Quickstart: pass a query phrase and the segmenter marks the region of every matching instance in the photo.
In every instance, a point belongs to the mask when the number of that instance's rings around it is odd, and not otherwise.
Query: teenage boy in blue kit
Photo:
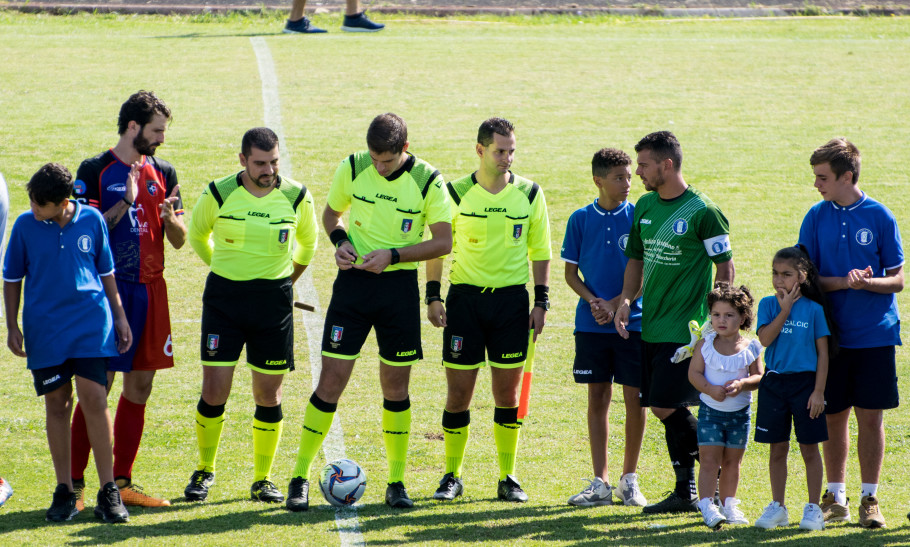
[[[9,349],[17,356],[27,358],[27,367],[32,371],[36,393],[45,398],[47,438],[58,484],[45,519],[55,522],[69,520],[78,513],[72,483],[70,463],[70,421],[73,403],[72,377],[83,409],[101,484],[95,514],[108,522],[124,522],[129,518],[113,479],[110,416],[106,405],[107,359],[128,350],[132,342],[132,336],[114,281],[114,266],[105,224],[98,211],[68,199],[73,190],[73,177],[63,165],[50,163],[40,168],[27,185],[32,210],[20,215],[13,226],[4,261],[4,296]],[[22,331],[17,324],[24,278],[25,288]]]
[[[631,158],[623,151],[606,147],[596,153],[592,160],[593,179],[600,195],[594,202],[574,212],[569,219],[560,258],[565,261],[565,278],[567,283],[580,297],[576,310],[574,378],[577,383],[588,385],[588,405],[587,416],[594,477],[589,486],[569,499],[569,504],[579,506],[611,505],[613,487],[609,484],[607,450],[609,409],[614,381],[622,385],[626,411],[623,471],[616,493],[624,505],[645,506],[647,501],[640,491],[636,472],[646,419],[639,397],[641,381],[640,297],[632,302],[629,325],[630,337],[626,340],[617,333],[613,320],[622,289],[624,270],[628,260],[624,252],[634,214],[634,205],[627,200],[631,186]]]

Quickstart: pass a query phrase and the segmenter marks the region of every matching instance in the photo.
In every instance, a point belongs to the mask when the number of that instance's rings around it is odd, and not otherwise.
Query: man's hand
[[[140,161],[132,163],[125,186],[125,193],[124,198],[131,203],[135,202],[138,191],[138,182],[139,174],[142,165]]]
[[[629,332],[625,329],[629,322],[630,310],[630,306],[628,302],[623,302],[615,312],[614,319],[614,325],[619,335],[625,339],[629,339]]]
[[[390,249],[378,249],[364,255],[362,264],[353,264],[354,268],[371,272],[377,274],[382,273],[391,263],[392,257],[392,253]]]
[[[541,333],[545,325],[546,311],[542,307],[534,306],[531,311],[529,318],[529,322],[528,326],[529,330],[534,329],[533,340],[536,343],[537,338]]]
[[[17,327],[9,329],[7,343],[8,347],[13,354],[20,357],[27,357],[27,355],[23,348],[24,343],[23,340],[23,336],[20,329]]]
[[[176,222],[177,217],[174,210],[174,205],[178,200],[177,194],[180,187],[178,183],[173,189],[171,193],[159,206],[160,211],[159,215],[164,224],[171,224]]]
[[[615,308],[616,304],[613,300],[608,301],[598,297],[596,297],[589,302],[591,309],[591,313],[598,325],[604,325],[613,321],[616,312]]]
[[[342,270],[347,270],[352,268],[358,256],[356,251],[350,241],[343,241],[337,248],[335,254],[336,265]]]
[[[433,301],[428,305],[427,316],[432,325],[438,328],[447,326],[447,317],[443,302],[439,301]]]
[[[846,280],[847,284],[850,289],[859,290],[864,289],[869,286],[870,280],[873,276],[873,272],[870,265],[865,270],[854,269],[847,273]]]

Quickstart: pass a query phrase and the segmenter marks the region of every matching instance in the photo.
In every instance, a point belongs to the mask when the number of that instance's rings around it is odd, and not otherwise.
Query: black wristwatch
[[[534,307],[538,307],[544,309],[544,311],[548,311],[550,308],[550,304],[549,300],[545,301],[535,301],[534,303]]]
[[[443,302],[443,299],[439,296],[429,296],[425,297],[425,304],[428,305],[433,302]]]

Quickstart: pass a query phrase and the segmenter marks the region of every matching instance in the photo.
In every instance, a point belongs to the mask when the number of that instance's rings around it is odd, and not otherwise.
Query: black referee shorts
[[[201,351],[201,358],[204,363],[234,363],[239,360],[242,349],[246,345],[247,361],[251,368],[266,374],[282,374],[294,369],[293,340],[293,287],[290,278],[273,280],[259,279],[235,282],[211,272],[206,281],[203,297]]]
[[[529,334],[528,322],[529,314],[529,297],[525,285],[518,285],[494,289],[465,284],[452,284],[449,290],[446,301],[447,324],[443,333],[443,362],[446,367],[457,369],[476,369],[485,363],[485,350],[491,366],[503,368],[516,368],[522,366],[526,360]]]
[[[384,363],[395,366],[408,366],[423,358],[420,331],[420,298],[416,270],[397,270],[378,274],[354,269],[340,270],[334,283],[332,297],[326,314],[322,344],[322,356],[356,360],[371,329],[375,327],[380,359]]]

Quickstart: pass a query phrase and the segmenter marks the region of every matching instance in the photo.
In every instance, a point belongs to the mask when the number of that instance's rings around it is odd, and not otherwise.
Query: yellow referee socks
[[[408,398],[402,401],[394,401],[384,400],[382,421],[383,433],[389,470],[388,483],[403,482],[404,474],[406,465],[411,417],[410,402]]]
[[[505,480],[507,475],[514,474],[515,465],[520,428],[517,417],[518,411],[517,407],[506,408],[496,407],[494,413],[494,438],[497,449],[500,471],[500,481]]]
[[[256,405],[253,423],[254,478],[254,482],[268,479],[281,436],[283,423],[283,417],[280,403],[275,407],[265,407]]]
[[[442,426],[444,431],[445,453],[445,473],[452,473],[456,477],[461,477],[464,457],[469,436],[470,426],[470,410],[456,413],[452,413],[444,410],[442,421]]]
[[[320,399],[314,392],[311,397],[305,413],[297,459],[291,478],[300,477],[308,480],[312,463],[323,443],[326,435],[331,427],[338,403],[328,403]]]
[[[195,425],[199,450],[199,462],[196,469],[208,472],[214,472],[216,458],[225,419],[224,415],[225,405],[212,406],[206,403],[200,397],[195,418]]]

